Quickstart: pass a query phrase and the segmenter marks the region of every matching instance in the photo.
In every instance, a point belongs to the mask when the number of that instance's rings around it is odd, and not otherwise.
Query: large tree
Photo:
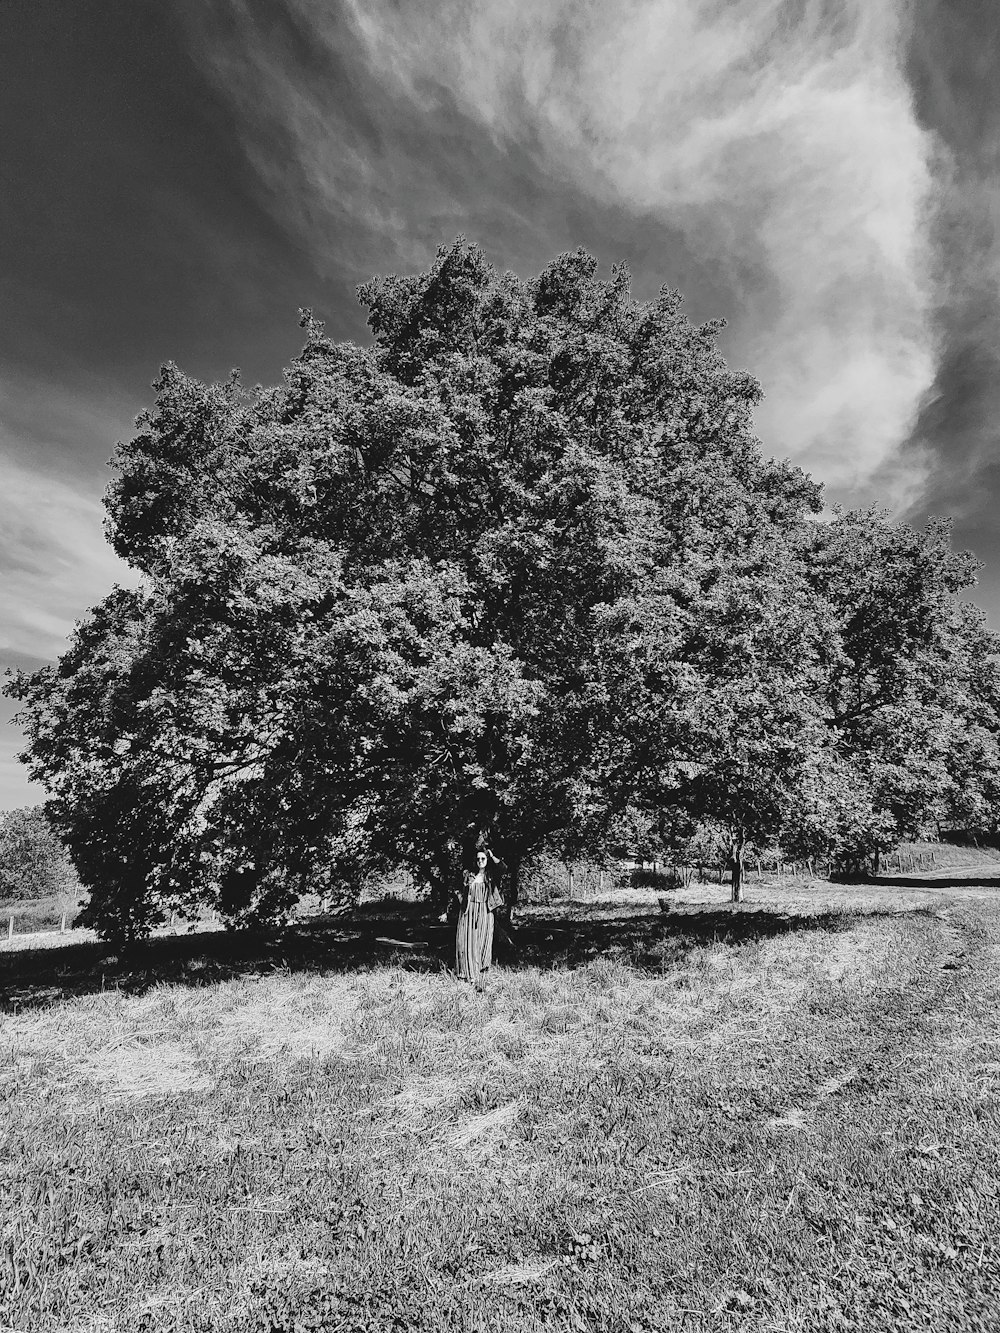
[[[166,365],[133,439],[116,450],[106,526],[114,549],[144,576],[138,591],[116,590],[79,625],[59,665],[14,681],[28,735],[27,759],[91,895],[90,918],[105,935],[142,933],[168,910],[210,901],[236,922],[280,915],[307,889],[335,898],[387,865],[403,863],[438,894],[446,892],[464,841],[488,836],[513,873],[544,844],[596,845],[628,806],[697,797],[728,817],[738,844],[752,821],[774,822],[752,788],[764,768],[794,784],[796,753],[821,732],[809,683],[823,640],[798,565],[804,520],[819,507],[818,489],[798,470],[763,459],[750,415],[761,391],[747,373],[729,371],[717,348],[718,325],[693,326],[670,290],[647,303],[633,300],[624,268],[603,281],[586,253],[564,254],[532,281],[496,272],[476,247],[459,240],[419,276],[377,278],[360,289],[375,342],[368,348],[332,343],[306,312],[307,343],[278,388],[246,392],[238,378],[207,386]],[[772,598],[785,598],[790,615],[767,611]]]

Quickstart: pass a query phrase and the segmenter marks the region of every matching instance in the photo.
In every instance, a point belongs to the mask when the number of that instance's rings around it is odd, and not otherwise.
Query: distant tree
[[[809,567],[815,588],[830,607],[839,650],[830,662],[825,690],[841,762],[853,770],[855,791],[865,792],[870,803],[868,855],[918,835],[948,811],[979,811],[979,818],[1000,787],[996,742],[1000,716],[997,710],[1000,639],[986,630],[982,613],[962,600],[960,595],[975,584],[976,561],[970,554],[953,551],[949,522],[933,519],[924,533],[891,521],[879,510],[838,515],[830,524],[816,527]],[[865,819],[858,818],[859,853]]]
[[[608,774],[593,787],[639,804],[651,816],[664,811],[680,847],[687,829],[713,828],[722,840],[732,872],[732,899],[739,901],[748,846],[778,845],[793,857],[819,856],[854,865],[917,835],[936,817],[995,820],[1000,786],[1000,640],[985,629],[982,615],[959,597],[974,581],[975,560],[951,548],[949,524],[936,521],[920,534],[872,509],[817,523],[806,506],[771,523],[744,498],[737,512],[751,515],[752,532],[712,531],[693,565],[677,560],[672,577],[687,576],[687,597],[646,601],[644,615],[629,626],[621,621],[617,716],[641,718],[641,726],[608,732]]]
[[[951,637],[952,660],[947,704],[955,722],[948,728],[943,759],[949,782],[934,811],[938,820],[990,838],[1000,832],[1000,636],[988,629],[982,611],[964,602],[955,608]]]
[[[77,895],[79,884],[65,848],[40,806],[12,810],[0,815],[0,898],[34,900],[53,898],[67,901]]]
[[[32,772],[52,792],[48,808],[91,892],[91,920],[104,935],[143,933],[169,908],[211,901],[236,922],[280,917],[304,890],[342,896],[384,866],[402,863],[443,898],[465,843],[487,835],[512,872],[544,846],[602,846],[625,811],[671,800],[727,815],[738,846],[745,826],[771,827],[773,798],[755,795],[761,764],[791,787],[799,748],[817,728],[815,701],[781,694],[807,684],[817,625],[798,604],[801,579],[784,552],[819,503],[819,489],[797,470],[762,459],[750,416],[761,391],[747,374],[728,370],[715,345],[719,325],[692,326],[673,291],[636,303],[623,268],[602,282],[590,255],[564,254],[531,282],[494,271],[477,248],[459,240],[419,276],[378,278],[359,290],[376,341],[371,349],[332,343],[306,314],[307,344],[280,387],[246,393],[237,379],[207,387],[167,365],[133,441],[119,447],[107,507],[111,543],[145,578],[139,591],[114,591],[79,627],[58,666],[16,679]],[[793,591],[790,621],[766,610],[766,598],[785,584]],[[749,693],[739,685],[741,664],[755,672]],[[791,726],[790,740],[767,729]]]

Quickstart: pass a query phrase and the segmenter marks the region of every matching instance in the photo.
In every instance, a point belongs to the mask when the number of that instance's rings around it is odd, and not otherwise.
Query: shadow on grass
[[[390,963],[413,971],[438,972],[454,967],[454,927],[441,924],[422,903],[374,903],[340,914],[300,923],[272,935],[218,932],[155,937],[119,954],[96,942],[0,954],[0,1013],[47,1007],[63,999],[108,990],[138,995],[159,984],[203,985],[282,970],[321,973],[361,972]],[[715,941],[735,945],[795,932],[850,929],[856,917],[842,911],[799,916],[767,910],[733,911],[727,906],[667,912],[641,907],[609,909],[580,903],[519,914],[516,928],[497,920],[494,956],[499,967],[579,967],[602,956],[614,957],[639,970],[655,972],[682,959],[689,950]],[[865,915],[892,916],[893,912],[878,912]]]
[[[985,876],[981,873],[971,873],[963,874],[955,873],[946,875],[928,874],[911,876],[899,875],[874,875],[839,876],[832,882],[855,886],[867,886],[883,888],[916,888],[934,892],[940,889],[953,888],[980,888],[1000,890],[1000,876]]]

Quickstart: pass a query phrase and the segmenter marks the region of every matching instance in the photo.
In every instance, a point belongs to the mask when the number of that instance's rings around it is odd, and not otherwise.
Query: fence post
[[[60,928],[59,929],[60,933],[65,933],[66,929],[67,917],[67,912],[62,913]]]
[[[567,863],[568,881],[568,896],[571,901],[574,895],[574,873],[572,863]]]
[[[13,938],[14,930],[14,917],[10,915],[8,923],[7,937],[8,941]]]

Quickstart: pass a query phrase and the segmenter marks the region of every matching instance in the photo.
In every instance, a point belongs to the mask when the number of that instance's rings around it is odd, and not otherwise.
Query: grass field
[[[553,1329],[944,1330],[1000,1328],[1000,1043],[996,1029],[1000,960],[997,868],[962,860],[931,879],[845,887],[749,883],[747,905],[733,913],[720,886],[693,886],[665,913],[652,895],[528,911],[483,997],[447,975],[448,935],[413,906],[378,903],[269,941],[233,940],[221,933],[154,940],[130,958],[111,958],[98,944],[0,954],[0,1173],[4,1251],[0,1265],[0,1327],[33,1330]]]
[[[0,940],[6,940],[8,931],[8,924],[13,917],[13,930],[15,934],[59,930],[64,914],[70,927],[79,908],[75,901],[53,897],[39,900],[0,899]]]

